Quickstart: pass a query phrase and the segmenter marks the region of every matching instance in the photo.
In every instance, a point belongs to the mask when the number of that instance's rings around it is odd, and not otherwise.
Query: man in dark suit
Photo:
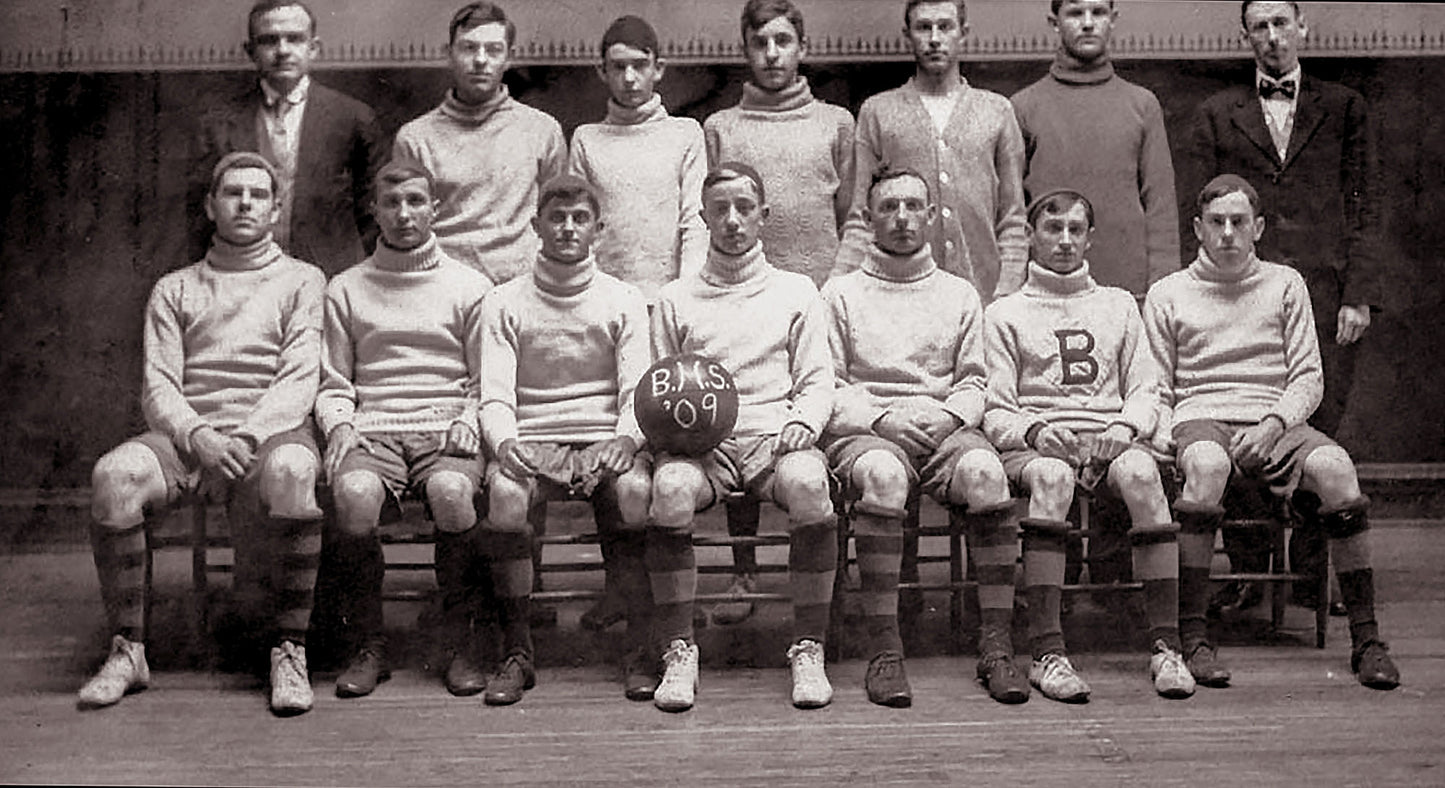
[[[259,79],[237,94],[226,97],[201,113],[195,184],[204,185],[203,175],[226,153],[237,150],[258,151],[275,163],[282,182],[282,215],[275,228],[275,239],[293,256],[321,267],[330,276],[364,258],[374,243],[377,230],[366,208],[371,180],[389,151],[371,108],[356,99],[312,81],[308,73],[320,47],[311,10],[296,0],[261,0],[249,13],[246,50],[258,69]],[[208,223],[197,222],[189,229],[193,248],[203,248],[211,230]],[[194,203],[199,204],[204,188],[193,188]]]
[[[1180,196],[1191,201],[1206,181],[1219,174],[1233,172],[1245,177],[1259,192],[1268,231],[1258,245],[1259,257],[1299,269],[1309,288],[1324,369],[1324,400],[1309,422],[1317,429],[1333,437],[1342,421],[1353,380],[1356,348],[1380,303],[1374,152],[1369,138],[1364,98],[1351,88],[1303,74],[1297,56],[1308,29],[1297,2],[1242,2],[1241,13],[1242,34],[1254,52],[1257,69],[1253,84],[1231,87],[1212,96],[1202,106],[1197,122],[1184,141]],[[1235,568],[1244,571],[1260,571],[1261,551],[1234,545]],[[1303,516],[1313,516],[1312,501],[1295,501]],[[1308,604],[1311,600],[1299,585],[1296,600]],[[1324,563],[1322,545],[1314,564]],[[1291,544],[1292,554],[1302,546]]]

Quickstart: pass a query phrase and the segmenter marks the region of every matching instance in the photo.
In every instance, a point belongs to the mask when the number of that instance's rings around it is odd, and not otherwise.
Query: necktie
[[[1269,99],[1277,96],[1286,100],[1294,100],[1297,90],[1297,83],[1291,79],[1280,81],[1276,81],[1266,78],[1261,78],[1258,85],[1258,91],[1261,98]]]

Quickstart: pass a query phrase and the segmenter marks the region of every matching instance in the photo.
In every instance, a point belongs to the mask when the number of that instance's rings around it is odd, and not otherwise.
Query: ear
[[[541,214],[535,214],[530,221],[531,226],[538,236],[539,237],[543,237],[543,224]]]
[[[1195,236],[1197,240],[1203,243],[1204,239],[1203,228],[1203,223],[1201,217],[1195,216],[1192,221],[1192,225]]]
[[[207,192],[204,202],[204,208],[207,218],[214,223],[215,221],[215,209],[213,204],[214,190]]]
[[[322,42],[320,38],[316,36],[312,36],[308,43],[308,48],[312,57],[320,56]]]
[[[1082,249],[1086,251],[1092,246],[1092,242],[1096,232],[1096,228],[1092,226],[1088,228],[1083,237]]]
[[[760,207],[760,216],[763,221],[766,221],[770,214],[770,205],[765,204]]]
[[[1253,240],[1257,242],[1261,238],[1265,228],[1265,218],[1262,216],[1256,216],[1254,223]]]
[[[873,215],[871,210],[866,205],[860,209],[860,213],[865,223],[872,225],[871,224],[873,220]]]
[[[931,203],[926,207],[926,223],[930,225],[934,224],[937,218],[938,212],[937,204]]]
[[[799,40],[798,46],[800,59],[806,57],[808,53],[809,41],[805,36]]]
[[[656,81],[661,81],[665,72],[667,63],[662,57],[655,57]]]
[[[966,37],[969,33],[971,29],[970,25],[968,21],[963,21],[960,26],[960,37]]]
[[[1057,34],[1059,31],[1059,20],[1057,15],[1052,13],[1046,14],[1046,19],[1053,31]]]
[[[254,61],[256,59],[255,46],[252,40],[248,37],[243,43],[243,49],[249,58]]]
[[[596,71],[599,78],[605,85],[607,82],[607,75],[605,60],[596,66]]]

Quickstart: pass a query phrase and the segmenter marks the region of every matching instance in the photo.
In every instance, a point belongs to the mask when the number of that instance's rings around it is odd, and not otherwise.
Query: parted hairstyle
[[[805,37],[803,13],[789,0],[748,0],[741,13],[741,34],[745,42],[750,30],[760,29],[777,17],[785,17],[795,29],[800,40]]]
[[[515,25],[506,15],[502,8],[493,2],[472,2],[457,11],[453,16],[449,25],[449,43],[454,42],[459,31],[466,31],[488,23],[499,23],[504,25],[507,43],[509,47],[515,44],[516,30]]]

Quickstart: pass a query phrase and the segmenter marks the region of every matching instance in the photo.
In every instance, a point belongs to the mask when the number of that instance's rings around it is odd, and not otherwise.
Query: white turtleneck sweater
[[[657,94],[637,109],[628,109],[609,99],[607,117],[602,123],[584,124],[573,133],[568,170],[592,183],[600,191],[603,228],[593,247],[600,270],[640,288],[651,302],[663,284],[702,267],[709,241],[700,213],[702,184],[708,168],[701,127],[691,118],[670,116]]]
[[[491,291],[482,304],[482,424],[484,437],[494,453],[505,439],[585,444],[625,435],[642,444],[633,408],[633,390],[651,363],[646,333],[647,305],[639,289],[599,270],[593,257],[571,266],[537,256],[532,275],[515,279]]]
[[[917,397],[937,402],[969,428],[978,425],[983,416],[985,379],[982,334],[983,310],[977,291],[965,280],[938,268],[926,245],[911,256],[890,255],[873,244],[860,269],[828,281],[822,292],[829,316],[829,341],[838,391],[829,431],[833,435],[867,434],[889,409]]]
[[[777,270],[767,262],[760,242],[740,256],[730,256],[710,247],[704,269],[663,286],[651,319],[651,338],[654,355],[657,359],[692,352],[718,362],[731,373],[739,396],[739,412],[734,434],[741,436],[777,435],[787,423],[801,423],[818,436],[829,419],[833,401],[833,381],[823,305],[811,280],[802,274]]]
[[[227,435],[245,437],[259,445],[271,436],[302,426],[316,397],[320,354],[321,301],[326,278],[319,268],[286,256],[269,236],[242,248],[215,237],[206,259],[163,276],[153,288],[145,315],[142,408],[149,428],[167,434],[182,451],[191,451],[190,436],[197,428],[208,425]]]
[[[1300,274],[1293,268],[1252,258],[1240,272],[1224,272],[1202,251],[1186,269],[1169,275],[1151,287],[1145,303],[1145,320],[1149,344],[1160,370],[1163,400],[1176,424],[1199,418],[1239,424],[1252,424],[1271,414],[1279,417],[1287,428],[1303,424],[1322,400],[1323,386],[1320,355],[1308,291]]]
[[[535,214],[539,185],[566,171],[567,148],[560,125],[552,116],[512,99],[503,85],[491,101],[475,107],[461,103],[450,90],[441,105],[403,125],[394,139],[393,158],[415,160],[426,166],[434,178],[434,195],[441,203],[433,228],[447,255],[485,273],[496,284],[527,271],[530,263],[540,248],[540,241],[530,223]]]
[[[986,351],[988,371],[987,408],[984,420],[985,435],[1002,451],[1027,448],[1026,433],[1036,422],[1058,425],[1079,433],[1095,433],[1115,423],[1128,424],[1141,439],[1152,435],[1158,401],[1157,381],[1136,302],[1127,290],[1095,284],[1087,262],[1078,270],[1064,276],[1030,261],[1024,288],[989,305],[985,315]]]
[[[477,395],[479,375],[480,301],[492,284],[483,274],[448,257],[434,236],[421,246],[404,252],[379,243],[374,255],[334,277],[326,288],[324,378],[314,412],[325,436],[340,424],[351,423],[362,433],[446,431],[455,420],[477,428]]]

